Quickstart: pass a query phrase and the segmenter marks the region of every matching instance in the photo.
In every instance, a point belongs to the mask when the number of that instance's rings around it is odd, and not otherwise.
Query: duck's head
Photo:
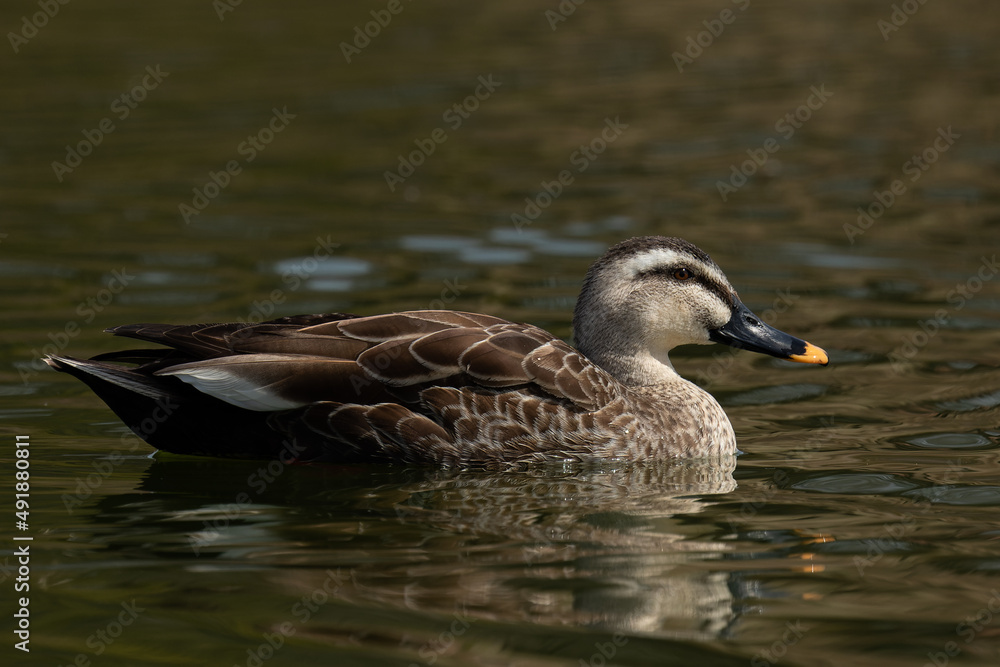
[[[822,349],[771,327],[755,315],[744,305],[720,268],[703,250],[680,238],[650,236],[630,239],[611,247],[588,271],[574,314],[575,343],[582,352],[624,382],[631,384],[654,384],[673,374],[668,357],[669,350],[679,345],[717,342],[798,362],[826,364],[829,358]]]

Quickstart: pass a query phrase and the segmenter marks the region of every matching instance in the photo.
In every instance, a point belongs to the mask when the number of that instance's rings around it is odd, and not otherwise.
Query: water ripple
[[[941,485],[932,487],[918,489],[903,493],[907,497],[924,499],[936,504],[957,505],[994,506],[1000,505],[1000,486]]]
[[[968,412],[983,408],[992,408],[1000,405],[1000,389],[992,392],[955,400],[939,402],[936,405],[939,409],[956,412]]]
[[[756,388],[727,397],[723,404],[733,406],[767,405],[794,401],[823,395],[829,389],[826,385],[807,383],[799,383]]]
[[[830,493],[862,495],[889,494],[916,489],[916,484],[887,473],[839,473],[809,478],[792,484],[791,488],[799,490]]]
[[[939,433],[914,437],[905,442],[918,447],[930,449],[965,449],[989,447],[993,444],[989,439],[981,435],[969,433]]]

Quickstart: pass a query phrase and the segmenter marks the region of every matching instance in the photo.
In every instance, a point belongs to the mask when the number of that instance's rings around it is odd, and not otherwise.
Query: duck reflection
[[[321,589],[351,605],[379,605],[468,618],[574,626],[692,638],[720,636],[734,618],[731,573],[709,566],[729,551],[710,521],[689,519],[713,506],[713,496],[735,490],[735,456],[723,459],[537,468],[499,472],[307,466],[268,470],[266,464],[200,459],[154,460],[139,488],[141,505],[134,493],[104,498],[101,519],[118,522],[113,541],[121,548],[153,549],[161,556],[191,558],[193,567],[266,566],[261,577],[273,589],[299,599]],[[164,535],[151,537],[150,525],[163,527]]]

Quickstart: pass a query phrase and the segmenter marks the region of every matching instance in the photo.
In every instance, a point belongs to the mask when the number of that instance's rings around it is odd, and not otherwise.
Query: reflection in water
[[[580,468],[538,468],[509,472],[346,469],[296,465],[271,476],[244,465],[236,476],[227,462],[174,460],[154,461],[138,491],[144,500],[137,508],[135,493],[106,497],[101,504],[101,518],[117,523],[113,544],[191,558],[193,568],[229,562],[267,566],[262,578],[269,586],[297,597],[323,586],[330,570],[338,573],[337,599],[352,603],[517,622],[523,621],[702,639],[720,635],[734,618],[730,573],[711,571],[697,564],[722,557],[729,549],[723,541],[687,536],[683,518],[701,513],[713,496],[734,491],[735,459],[671,462]],[[175,494],[176,488],[198,482],[195,494]],[[151,524],[163,529],[161,534],[150,534]]]

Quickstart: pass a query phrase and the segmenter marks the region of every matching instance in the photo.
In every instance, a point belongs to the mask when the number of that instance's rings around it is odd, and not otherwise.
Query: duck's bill
[[[828,355],[824,350],[803,340],[794,337],[764,323],[757,317],[742,303],[738,303],[729,322],[722,327],[709,332],[710,340],[737,348],[765,354],[779,358],[799,362],[826,365],[828,361]]]

